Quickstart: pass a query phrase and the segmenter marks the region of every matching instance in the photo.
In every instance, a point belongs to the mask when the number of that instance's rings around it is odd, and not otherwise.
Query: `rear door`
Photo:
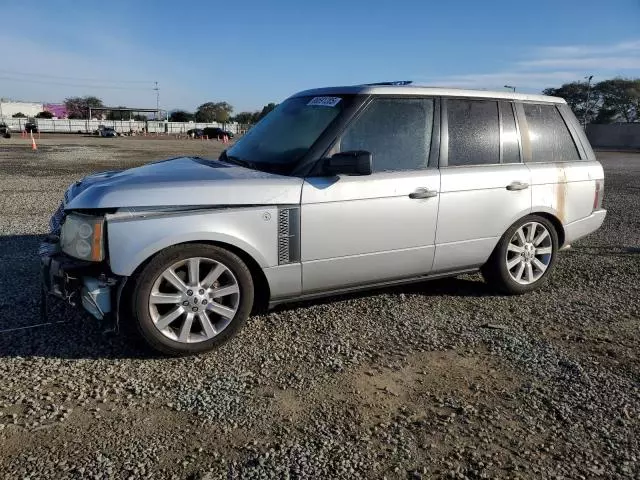
[[[373,99],[357,117],[346,128],[328,154],[356,150],[367,150],[373,154],[373,174],[365,176],[308,177],[303,184],[301,207],[301,245],[303,293],[311,293],[389,281],[426,274],[432,269],[440,182],[438,169],[429,164],[432,138],[438,138],[438,129],[433,131],[436,103],[430,98],[378,98]],[[437,144],[433,150],[437,153]]]
[[[588,161],[584,148],[571,134],[572,125],[564,119],[558,104],[524,103],[518,105],[519,122],[522,126],[524,153],[524,158],[531,172],[532,182],[532,206],[534,211],[551,213],[565,225],[589,216],[592,212],[597,179],[601,177],[602,168],[596,160]]]
[[[485,263],[499,239],[511,224],[521,217],[529,213],[531,208],[530,172],[522,160],[520,140],[513,102],[490,99],[445,98],[442,107],[442,140],[440,156],[441,186],[440,206],[437,230],[434,272],[445,272],[477,267]]]

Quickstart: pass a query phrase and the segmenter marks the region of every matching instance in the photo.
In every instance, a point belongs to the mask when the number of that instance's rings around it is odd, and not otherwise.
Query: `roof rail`
[[[400,86],[412,84],[414,82],[405,80],[406,81],[396,81],[382,82],[372,83],[362,84],[365,86],[377,86],[394,85],[398,85]]]

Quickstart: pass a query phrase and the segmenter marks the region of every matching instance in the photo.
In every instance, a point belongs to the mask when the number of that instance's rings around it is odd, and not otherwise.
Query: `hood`
[[[299,204],[302,179],[272,174],[211,160],[194,157],[181,157],[173,159],[150,163],[136,168],[116,171],[108,171],[90,175],[70,186],[65,195],[65,210],[133,207],[229,205],[256,205]]]

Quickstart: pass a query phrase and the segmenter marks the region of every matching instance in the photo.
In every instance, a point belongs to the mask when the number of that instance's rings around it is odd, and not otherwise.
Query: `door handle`
[[[414,199],[422,199],[431,198],[437,196],[438,192],[433,190],[430,190],[426,188],[418,188],[416,191],[409,194],[409,198]]]
[[[507,190],[512,191],[523,190],[529,187],[528,183],[518,181],[514,181],[506,187]]]

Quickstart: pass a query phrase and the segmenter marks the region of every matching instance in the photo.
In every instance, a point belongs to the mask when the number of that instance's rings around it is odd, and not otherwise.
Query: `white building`
[[[43,111],[44,107],[43,103],[11,101],[7,99],[0,98],[0,118],[12,118],[13,115],[17,113],[21,113],[28,117],[35,117],[39,113]]]

